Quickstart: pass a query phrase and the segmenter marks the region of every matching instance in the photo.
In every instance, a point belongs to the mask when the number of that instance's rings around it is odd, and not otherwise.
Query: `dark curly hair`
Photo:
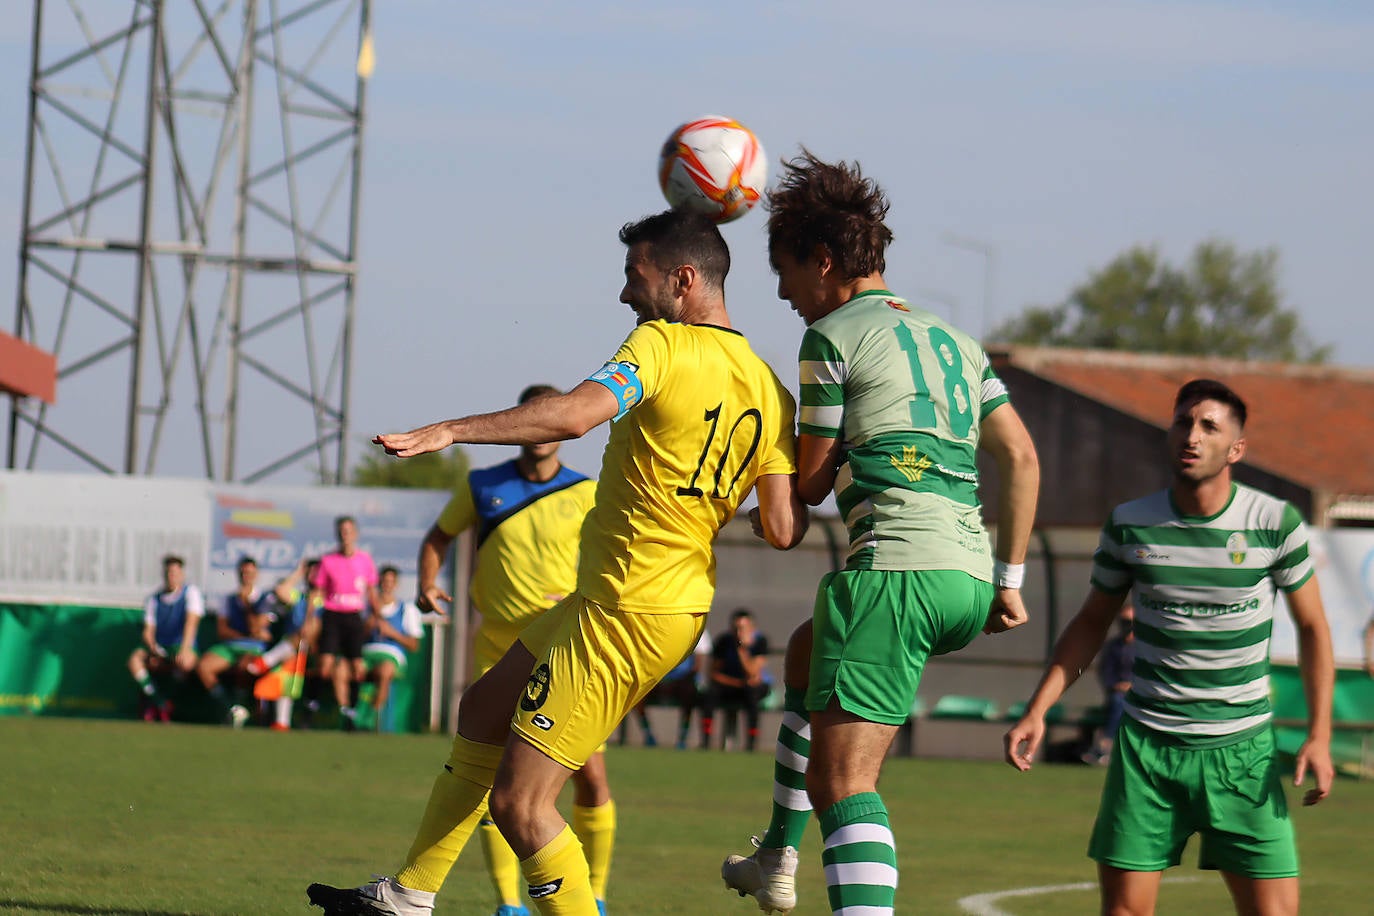
[[[694,266],[707,286],[722,291],[731,265],[729,250],[715,222],[703,214],[671,209],[624,225],[619,232],[619,240],[628,247],[641,243],[648,244],[649,255],[657,266],[669,271],[685,263]]]
[[[844,280],[865,277],[885,270],[885,250],[894,237],[884,222],[890,203],[876,181],[863,176],[859,163],[825,163],[803,147],[801,155],[782,163],[783,171],[777,186],[768,192],[767,201],[770,260],[783,251],[799,262],[810,260],[817,244],[826,248]]]

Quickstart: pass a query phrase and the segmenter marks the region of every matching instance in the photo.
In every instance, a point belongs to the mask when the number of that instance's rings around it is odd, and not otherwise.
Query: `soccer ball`
[[[760,199],[767,179],[765,153],[754,133],[738,122],[725,117],[707,116],[683,124],[675,129],[664,144],[659,159],[659,184],[671,207],[703,213],[720,222],[735,220],[756,205]]]

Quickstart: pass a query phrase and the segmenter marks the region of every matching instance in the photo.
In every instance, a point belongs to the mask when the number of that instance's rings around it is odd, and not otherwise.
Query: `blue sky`
[[[620,223],[663,207],[653,175],[658,146],[677,123],[708,112],[738,117],[759,133],[773,162],[805,145],[824,158],[858,159],[892,196],[888,284],[975,332],[1032,304],[1056,303],[1091,270],[1133,244],[1152,244],[1177,260],[1207,237],[1279,250],[1284,296],[1316,343],[1333,343],[1340,364],[1374,368],[1374,310],[1367,266],[1374,244],[1374,7],[1355,2],[1125,2],[974,0],[959,3],[883,2],[493,4],[412,1],[374,4],[377,66],[369,87],[353,437],[506,405],[531,380],[570,386],[600,365],[631,327],[631,312],[615,300],[621,283]],[[765,260],[762,214],[752,213],[724,229],[736,260],[726,292],[735,323],[791,385],[801,325],[779,300]],[[0,199],[0,249],[17,252],[29,42],[27,15],[0,25]],[[984,314],[983,257],[943,240],[951,234],[976,239],[995,251],[991,317]],[[567,447],[570,462],[594,471],[604,435]],[[15,257],[0,258],[0,291],[13,295]],[[476,461],[495,460],[502,450],[480,449]]]

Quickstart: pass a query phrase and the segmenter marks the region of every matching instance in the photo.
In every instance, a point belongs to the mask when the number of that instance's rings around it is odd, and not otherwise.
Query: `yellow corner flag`
[[[370,29],[364,36],[359,51],[356,70],[358,77],[362,79],[369,79],[373,73],[375,66],[375,57],[373,39]]]

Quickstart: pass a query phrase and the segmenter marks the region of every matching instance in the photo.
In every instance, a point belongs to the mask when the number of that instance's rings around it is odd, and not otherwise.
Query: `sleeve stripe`
[[[801,385],[816,384],[831,386],[836,385],[843,385],[847,372],[845,363],[838,361],[802,359],[799,363],[799,378]]]
[[[799,419],[802,424],[810,426],[837,429],[842,425],[844,413],[843,405],[831,406],[824,406],[802,405],[799,412]]]

